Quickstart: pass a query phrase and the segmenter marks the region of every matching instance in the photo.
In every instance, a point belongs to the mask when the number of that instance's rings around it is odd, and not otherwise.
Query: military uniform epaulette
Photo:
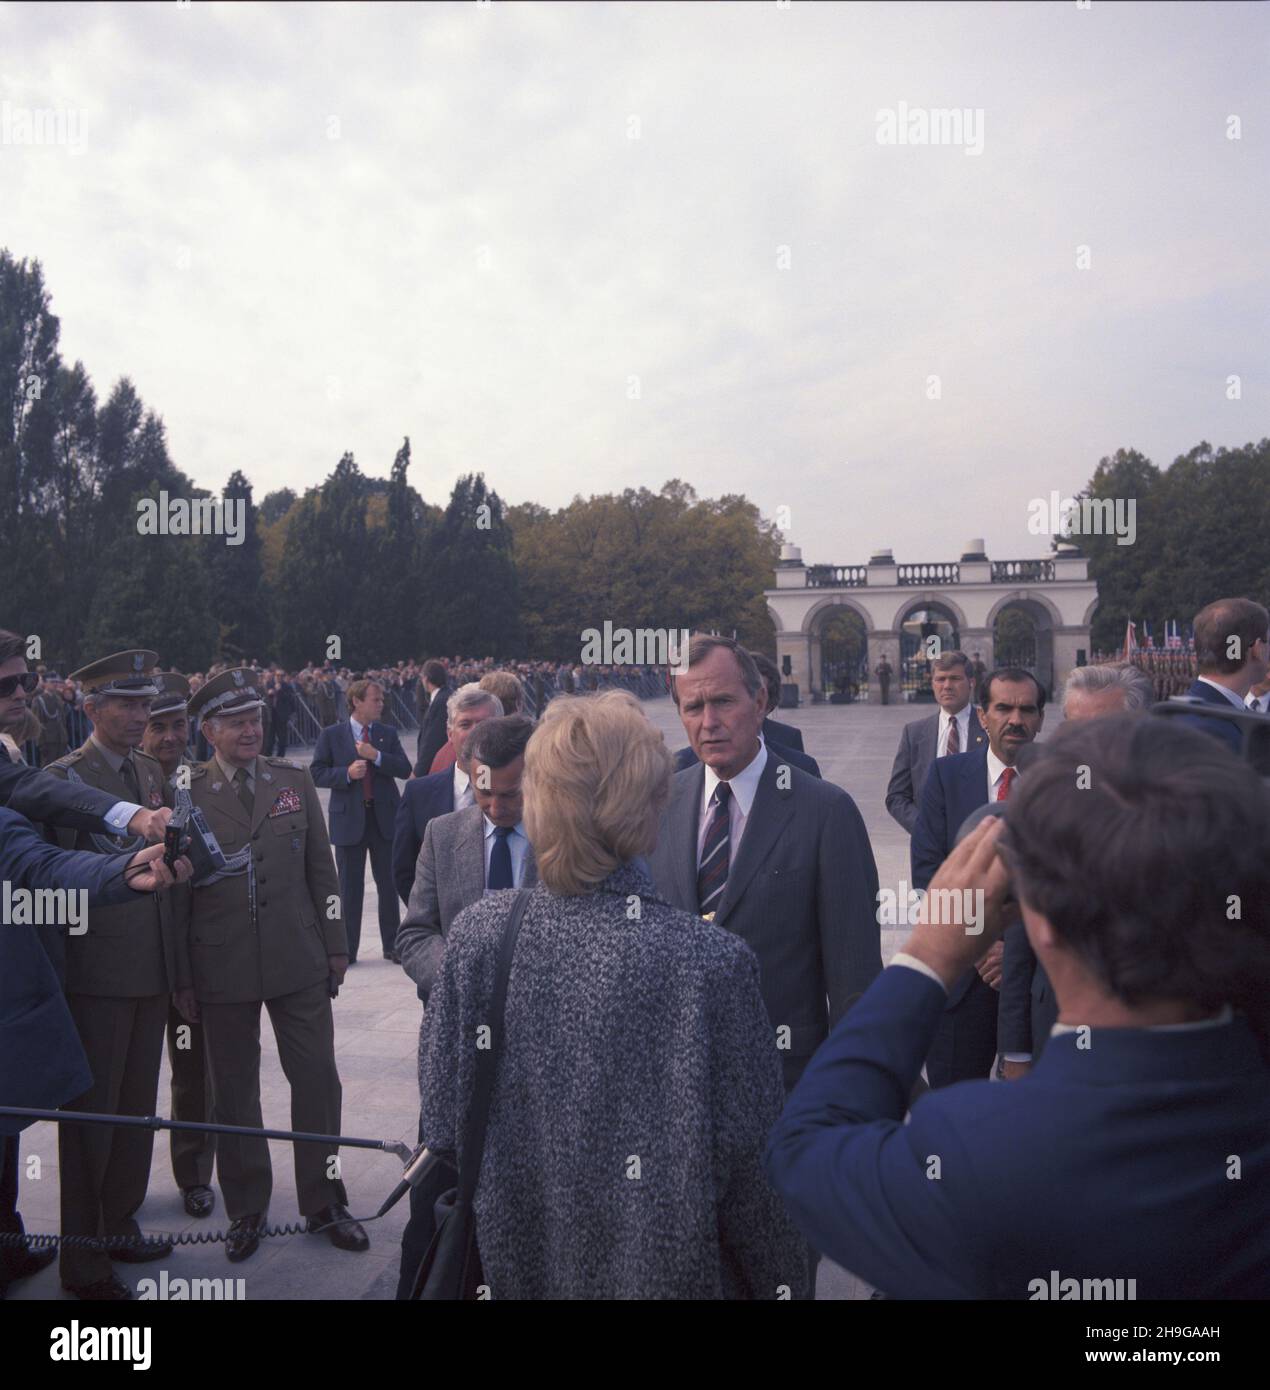
[[[194,763],[189,765],[190,775],[191,782],[207,775],[208,771],[208,764],[204,763]]]
[[[296,761],[280,757],[266,757],[263,761],[272,766],[282,767],[294,770],[302,770],[302,765]]]
[[[68,767],[82,759],[85,755],[85,749],[81,747],[70,751],[48,765],[48,768],[63,767]]]
[[[136,747],[132,750],[134,760],[142,759],[153,764],[161,770],[161,766],[156,758],[146,753],[140,747]]]

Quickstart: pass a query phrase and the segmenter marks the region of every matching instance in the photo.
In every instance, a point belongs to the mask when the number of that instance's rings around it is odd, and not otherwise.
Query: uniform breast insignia
[[[161,807],[163,803],[162,793],[156,788],[151,788],[149,792],[149,804],[152,809],[157,809]]]
[[[302,802],[298,791],[293,788],[284,788],[279,793],[268,813],[268,818],[297,813],[302,810]]]

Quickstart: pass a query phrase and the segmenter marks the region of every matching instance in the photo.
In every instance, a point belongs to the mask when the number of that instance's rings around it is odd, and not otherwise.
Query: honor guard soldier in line
[[[167,1048],[171,1073],[171,1115],[174,1120],[201,1123],[210,1121],[211,1091],[207,1075],[201,1024],[185,1021],[172,1002],[169,1007],[167,1026]],[[187,755],[190,724],[188,710],[190,681],[176,672],[159,672],[154,677],[160,692],[152,702],[141,748],[158,761],[169,787],[174,795],[177,769],[195,766]],[[191,1217],[209,1217],[215,1206],[215,1194],[211,1186],[216,1136],[205,1132],[173,1130],[170,1137],[170,1152],[173,1175],[181,1191],[185,1210]],[[170,908],[171,898],[165,895],[163,903]]]
[[[64,939],[65,991],[94,1079],[92,1088],[64,1109],[141,1116],[153,1116],[172,981],[166,894],[146,894],[133,903],[90,910],[84,932],[68,932]],[[90,664],[71,675],[85,691],[84,708],[93,730],[85,744],[49,766],[52,775],[89,785],[149,810],[171,805],[160,765],[139,749],[157,687],[152,679],[158,656],[153,651],[126,651]],[[144,1128],[65,1124],[59,1125],[61,1236],[119,1237],[140,1234],[134,1215],[147,1193],[153,1149],[153,1132]],[[169,1243],[109,1250],[60,1246],[60,1282],[83,1300],[131,1299],[133,1291],[112,1273],[112,1261],[134,1263],[165,1257],[173,1248]],[[58,831],[62,847],[113,854],[130,847],[143,848],[146,841],[84,831]]]
[[[177,1005],[187,1021],[202,1021],[216,1123],[260,1128],[260,1013],[262,1002],[269,1012],[282,1068],[291,1088],[291,1128],[337,1135],[341,1121],[341,1087],[334,1054],[332,999],[349,963],[335,865],[316,788],[306,769],[284,758],[261,758],[263,688],[257,671],[235,667],[206,682],[190,699],[189,709],[214,751],[211,760],[192,769],[190,795],[228,859],[227,869],[175,894]],[[216,1170],[232,1226],[226,1248],[230,1261],[243,1261],[257,1249],[273,1186],[268,1141],[219,1135]],[[370,1242],[361,1226],[350,1218],[335,1147],[300,1141],[293,1145],[298,1203],[311,1232],[323,1232],[342,1250],[367,1250]]]

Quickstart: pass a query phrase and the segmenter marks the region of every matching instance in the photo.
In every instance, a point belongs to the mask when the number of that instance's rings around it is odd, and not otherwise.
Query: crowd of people
[[[423,662],[401,661],[392,666],[358,670],[345,666],[308,664],[295,672],[252,659],[242,664],[261,672],[265,691],[264,719],[266,752],[284,757],[291,747],[314,745],[319,730],[347,717],[346,691],[355,679],[373,678],[385,692],[383,722],[410,730],[423,721],[430,698],[423,679]],[[12,711],[0,735],[7,735],[28,763],[43,767],[83,744],[92,728],[83,708],[85,692],[80,681],[60,675],[53,666],[37,662],[39,683],[23,709]],[[514,673],[524,686],[528,708],[538,711],[556,694],[590,691],[619,683],[645,696],[664,683],[664,675],[644,666],[586,665],[576,662],[464,657],[443,658],[452,683],[469,683],[495,670]],[[233,664],[220,661],[187,676],[193,692]],[[207,744],[197,729],[191,729],[191,752],[204,762],[209,755]]]
[[[380,950],[419,993],[420,1168],[402,1244],[398,1297],[426,1292],[444,1194],[466,1178],[473,1195],[482,1283],[495,1298],[811,1298],[824,1254],[890,1297],[1041,1298],[1060,1279],[1084,1287],[1128,1279],[1140,1298],[1246,1297],[1270,1294],[1270,792],[1248,757],[1270,694],[1270,614],[1257,602],[1218,599],[1194,617],[1196,674],[1179,718],[1150,717],[1151,675],[1125,662],[1077,668],[1061,691],[1062,727],[1041,744],[1048,693],[1026,669],[975,670],[972,657],[947,651],[933,665],[936,712],[904,725],[885,806],[909,836],[915,925],[884,970],[879,875],[860,808],[805,751],[799,729],[771,718],[781,677],[769,659],[723,637],[697,633],[670,684],[685,746],[670,750],[629,688],[547,690],[547,672],[431,659],[408,676],[425,692],[413,765],[385,712],[393,677],[360,672],[318,738],[311,769],[265,750],[272,674],[235,666],[196,682],[159,671],[155,652],[121,652],[76,672],[93,734],[44,774],[0,757],[0,850],[7,879],[30,846],[27,816],[57,830],[62,848],[125,861],[134,881],[94,908],[87,934],[62,934],[22,988],[43,990],[42,1031],[0,1061],[0,1104],[38,1090],[45,1104],[122,1114],[153,1114],[164,1033],[172,1059],[174,1114],[260,1127],[260,1008],[269,1013],[298,1131],[339,1134],[341,1101],[332,998],[359,955],[366,857],[378,887]],[[134,1237],[150,1165],[150,1136],[62,1125],[62,1234]],[[225,1136],[173,1164],[192,1216],[213,1211],[212,1163],[230,1221],[229,1260],[256,1252],[272,1192],[265,1140]],[[334,1150],[295,1144],[296,1195],[311,1232],[355,1253],[370,1240],[350,1214]],[[225,857],[214,873],[139,857],[181,787],[214,832]],[[62,1285],[86,1300],[129,1298],[111,1262],[160,1258],[163,1244],[62,1248]],[[0,723],[39,689],[14,636],[0,633]],[[18,1231],[16,1142],[6,1139],[1,1228]],[[35,1272],[40,1251],[7,1251],[6,1280]],[[52,1053],[70,1059],[53,1077],[30,1060]],[[191,728],[208,740],[208,759],[188,758]]]

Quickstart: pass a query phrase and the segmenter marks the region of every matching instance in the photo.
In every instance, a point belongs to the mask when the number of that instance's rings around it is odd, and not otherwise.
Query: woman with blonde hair
[[[476,1227],[484,1281],[495,1298],[781,1298],[802,1296],[807,1278],[806,1250],[763,1174],[762,1149],[784,1101],[776,1041],[760,996],[756,958],[740,939],[660,900],[643,861],[655,845],[659,817],[668,797],[672,757],[630,692],[552,700],[525,751],[524,822],[539,871],[515,943],[475,1201]],[[457,916],[448,935],[443,968],[429,1001],[420,1058],[424,1142],[463,1165],[463,1144],[480,1048],[489,1044],[496,958],[516,892],[490,893]]]

